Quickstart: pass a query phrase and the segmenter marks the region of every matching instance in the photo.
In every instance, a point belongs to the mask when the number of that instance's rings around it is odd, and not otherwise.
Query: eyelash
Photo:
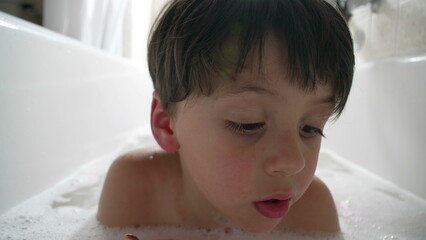
[[[322,129],[307,125],[304,125],[300,127],[300,130],[306,134],[308,134],[304,136],[308,138],[316,136],[318,134],[323,137],[325,138],[325,136]]]
[[[255,134],[256,133],[261,131],[265,129],[266,124],[264,122],[252,123],[241,123],[229,121],[226,122],[226,127],[234,132],[238,134],[247,135]],[[304,134],[303,135],[304,137],[309,138],[316,136],[318,134],[323,137],[325,137],[325,136],[322,129],[307,125],[304,125],[300,127],[300,129]]]
[[[229,121],[227,121],[226,126],[229,129],[238,134],[247,135],[254,134],[264,129],[265,128],[265,124],[264,122],[252,123],[240,123]]]

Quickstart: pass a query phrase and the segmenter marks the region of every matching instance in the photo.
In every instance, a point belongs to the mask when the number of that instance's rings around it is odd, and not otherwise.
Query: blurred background
[[[79,40],[87,44],[104,50],[112,54],[122,56],[142,64],[146,62],[146,48],[149,29],[155,18],[167,0],[27,0],[0,0],[0,10]],[[365,62],[374,61],[391,57],[396,57],[418,55],[426,52],[426,0],[336,0],[337,3],[348,8],[349,22],[356,46],[358,62]]]
[[[141,64],[146,64],[146,52],[147,40],[150,28],[156,16],[167,0],[58,0],[0,0],[0,11],[10,14],[81,41],[86,44],[103,50],[111,54],[124,57]]]

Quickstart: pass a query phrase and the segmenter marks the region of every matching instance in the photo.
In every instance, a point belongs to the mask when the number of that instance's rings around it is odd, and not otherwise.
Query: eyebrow
[[[226,89],[224,94],[223,95],[223,96],[236,95],[241,94],[247,92],[251,92],[259,94],[264,94],[274,96],[277,94],[268,89],[264,88],[263,87],[251,84],[244,84],[246,85],[235,87],[237,88],[230,88]],[[318,100],[314,100],[312,103],[315,105],[324,104],[330,104],[334,105],[335,103],[335,98],[332,96],[327,96],[329,97],[322,98]]]
[[[255,85],[251,84],[244,84],[246,85],[236,87],[234,88],[229,88],[225,89],[224,94],[222,95],[226,96],[231,95],[236,95],[247,92],[251,92],[261,94],[272,95],[276,95],[275,93],[267,89],[260,86]]]

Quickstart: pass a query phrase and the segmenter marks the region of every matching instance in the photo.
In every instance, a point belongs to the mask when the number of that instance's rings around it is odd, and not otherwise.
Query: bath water
[[[397,240],[410,239],[426,239],[426,201],[370,173],[364,169],[348,161],[341,158],[331,151],[321,150],[317,174],[329,187],[334,197],[338,211],[342,232],[338,234],[328,234],[286,231],[274,231],[260,234],[248,233],[236,228],[215,229],[210,231],[199,229],[180,228],[171,226],[145,227],[110,228],[101,225],[96,219],[97,206],[105,175],[113,159],[121,153],[142,146],[154,145],[153,139],[146,134],[137,134],[116,151],[107,156],[95,159],[70,176],[49,189],[16,206],[0,216],[0,239],[11,240],[19,239],[23,240],[46,239],[58,240],[63,239],[102,239],[127,240],[124,235],[128,233],[135,235],[141,240],[146,240],[160,238],[172,238],[184,240],[253,240],[258,239],[267,240],[290,239],[304,240],[315,239],[333,239],[337,240],[364,239]]]

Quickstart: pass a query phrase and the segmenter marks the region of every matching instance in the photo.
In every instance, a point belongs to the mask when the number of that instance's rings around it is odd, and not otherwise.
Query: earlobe
[[[160,100],[158,92],[155,91],[153,95],[151,111],[151,129],[154,137],[159,145],[166,151],[170,152],[174,152],[178,150],[180,146],[176,138],[173,130],[171,127],[171,119],[169,115],[165,112]]]

